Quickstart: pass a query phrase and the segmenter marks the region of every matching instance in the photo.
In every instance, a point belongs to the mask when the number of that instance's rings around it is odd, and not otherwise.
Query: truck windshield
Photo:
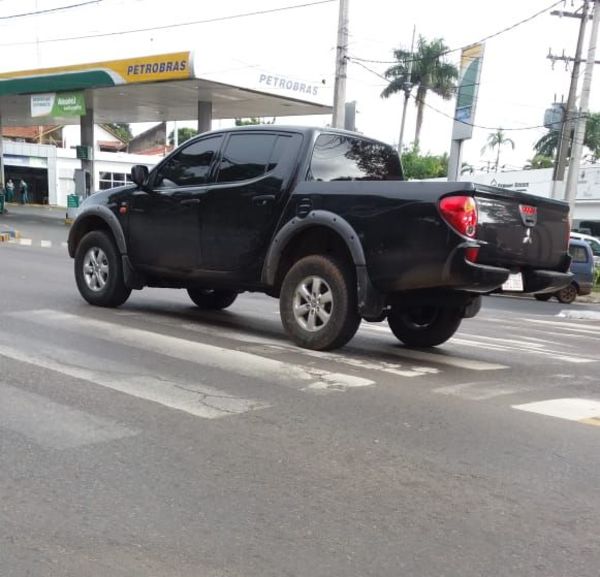
[[[403,180],[402,170],[398,155],[393,148],[381,143],[339,134],[321,134],[317,139],[314,149],[308,176],[308,180],[327,181],[356,180]]]

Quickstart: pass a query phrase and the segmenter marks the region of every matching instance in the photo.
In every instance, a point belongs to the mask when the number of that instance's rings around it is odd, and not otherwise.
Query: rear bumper
[[[465,251],[466,245],[459,245],[452,253],[448,259],[444,268],[443,275],[443,284],[449,288],[476,293],[488,293],[498,288],[507,280],[510,273],[509,269],[479,264],[468,261],[465,257]]]
[[[449,258],[444,271],[444,279],[449,287],[458,290],[462,290],[475,293],[487,293],[492,292],[500,288],[508,278],[511,271],[507,268],[485,265],[471,262],[465,259],[465,245],[458,247]],[[523,270],[524,293],[552,293],[557,291],[571,283],[573,277],[572,273],[543,270]]]
[[[534,271],[528,271],[523,273],[524,285],[524,292],[541,294],[546,293],[554,293],[567,286],[572,282],[573,275],[567,272],[563,273],[554,271],[538,270]]]

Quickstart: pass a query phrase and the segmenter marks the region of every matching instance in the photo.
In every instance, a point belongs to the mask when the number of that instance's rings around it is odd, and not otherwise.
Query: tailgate
[[[477,262],[511,269],[524,268],[559,270],[564,269],[569,237],[568,218],[568,205],[562,202],[502,189],[477,185],[475,195],[478,213],[477,239],[487,243],[480,248]]]

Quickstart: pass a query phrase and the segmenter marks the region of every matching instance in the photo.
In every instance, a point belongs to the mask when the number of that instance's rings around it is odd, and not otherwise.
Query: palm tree
[[[414,145],[419,146],[420,134],[423,120],[426,96],[429,90],[447,100],[454,96],[458,74],[458,68],[445,60],[443,55],[449,50],[443,40],[439,38],[429,42],[423,37],[419,37],[416,53],[400,49],[394,50],[394,58],[398,61],[386,70],[384,74],[390,81],[387,87],[382,91],[381,96],[386,99],[391,95],[401,91],[405,92],[407,101],[413,86],[417,87],[416,99],[417,111]]]
[[[495,170],[497,173],[499,166],[500,154],[501,150],[504,145],[510,145],[514,151],[515,146],[514,141],[506,136],[502,128],[499,128],[497,131],[489,134],[486,145],[482,148],[481,153],[483,154],[487,148],[491,150],[497,149],[497,153],[495,165]]]
[[[600,157],[600,113],[590,113],[586,121],[586,126],[584,138],[584,144],[591,152],[591,158],[594,161]],[[555,129],[551,129],[534,144],[534,150],[537,155],[548,156],[554,158],[559,144],[560,136],[560,131]],[[570,147],[567,153],[567,158],[570,158]]]
[[[542,155],[548,157],[554,158],[559,143],[560,135],[560,131],[556,130],[550,130],[534,144],[534,150],[537,155]]]

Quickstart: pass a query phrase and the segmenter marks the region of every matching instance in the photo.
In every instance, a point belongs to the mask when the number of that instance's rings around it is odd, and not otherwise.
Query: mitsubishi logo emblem
[[[533,242],[533,240],[531,236],[531,228],[527,228],[526,231],[525,237],[523,239],[522,244],[532,244]]]

